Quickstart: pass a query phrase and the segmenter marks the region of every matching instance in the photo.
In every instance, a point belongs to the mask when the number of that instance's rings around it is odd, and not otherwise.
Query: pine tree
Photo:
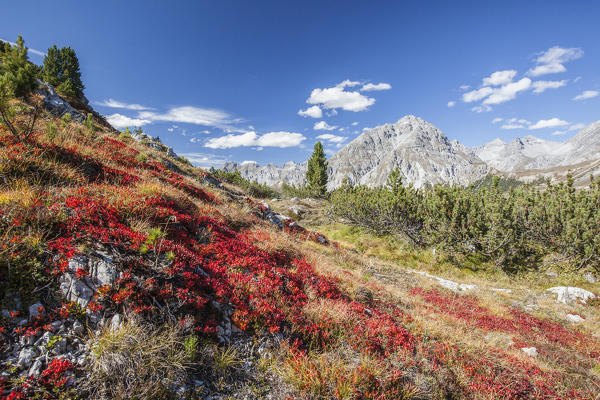
[[[322,144],[320,141],[315,144],[313,153],[308,161],[306,176],[309,188],[314,195],[318,197],[324,197],[327,191],[326,186],[328,178],[327,173],[327,164]]]
[[[10,47],[8,51],[2,56],[2,60],[0,68],[0,84],[9,95],[20,97],[24,96],[33,90],[36,85],[36,70],[33,64],[29,62],[27,53],[28,49],[24,46],[24,39],[19,35],[15,46]]]
[[[77,98],[83,95],[84,86],[81,80],[81,75],[79,62],[75,52],[71,47],[64,47],[59,50],[55,44],[53,47],[49,48],[46,57],[44,58],[43,75],[43,79],[55,87],[59,93],[68,97]]]

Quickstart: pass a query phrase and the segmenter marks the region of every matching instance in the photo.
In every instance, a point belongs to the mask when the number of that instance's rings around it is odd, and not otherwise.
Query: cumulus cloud
[[[451,108],[452,107],[457,103],[454,101],[450,101],[447,103],[447,107]]]
[[[347,111],[351,111],[355,112],[367,110],[369,106],[375,103],[375,99],[366,96],[357,91],[346,91],[345,88],[359,85],[359,82],[346,80],[331,88],[317,88],[312,91],[310,96],[307,101],[308,104],[319,105],[324,109],[333,110],[340,108]]]
[[[569,132],[562,130],[557,130],[553,132],[552,133],[553,137],[554,136],[567,134]]]
[[[461,85],[459,88],[464,91],[468,90],[470,87],[470,85],[468,85],[464,84],[466,85]]]
[[[483,104],[498,104],[506,102],[515,98],[518,93],[522,91],[528,90],[531,86],[532,81],[528,78],[523,78],[516,82],[508,83],[495,90],[484,100]]]
[[[357,122],[354,122],[350,125],[355,126],[356,126],[360,123]]]
[[[481,100],[482,99],[488,96],[495,91],[494,90],[494,89],[490,87],[482,87],[482,88],[468,92],[463,94],[462,98],[464,102],[468,103]]]
[[[263,135],[257,135],[256,132],[248,132],[238,135],[230,134],[223,136],[209,139],[205,144],[205,147],[216,149],[225,149],[239,147],[250,147],[254,146],[263,147],[273,147],[284,148],[297,146],[303,142],[306,138],[302,134],[282,131],[277,132],[270,132]]]
[[[492,121],[493,124],[499,123],[499,122],[503,121],[503,118],[497,117],[498,118],[494,118]]]
[[[576,96],[572,99],[575,101],[583,100],[592,98],[597,97],[600,93],[599,91],[589,90],[587,90]]]
[[[535,61],[537,65],[528,71],[528,74],[532,76],[538,76],[547,74],[565,72],[567,68],[562,64],[581,58],[584,53],[582,49],[578,48],[562,48],[558,46],[554,46],[539,54]]]
[[[139,104],[129,104],[112,99],[108,99],[101,102],[96,102],[97,105],[112,108],[124,109],[141,111],[145,110],[149,110],[153,109]]]
[[[333,130],[337,128],[337,126],[332,126],[328,125],[326,121],[320,121],[316,123],[315,123],[313,127],[314,130]]]
[[[533,91],[535,93],[543,93],[545,90],[550,89],[554,89],[562,87],[566,85],[567,84],[567,80],[562,80],[560,81],[536,81],[532,83]]]
[[[298,112],[298,115],[305,117],[318,118],[322,118],[323,114],[321,109],[319,106],[315,105],[310,107],[305,110],[300,109]]]
[[[339,136],[331,134],[323,134],[318,136],[317,135],[317,139],[325,140],[332,143],[340,143],[344,142],[347,138],[348,137]]]
[[[498,71],[491,74],[490,76],[483,79],[483,86],[496,86],[505,85],[511,82],[518,72],[515,70],[504,70],[502,71]]]
[[[534,124],[530,126],[529,127],[528,129],[532,130],[539,129],[555,127],[570,125],[569,124],[568,122],[555,117],[548,120],[540,120]]]
[[[391,89],[391,85],[387,83],[379,83],[377,84],[370,83],[363,85],[360,91],[380,91],[387,90]]]
[[[116,113],[106,116],[107,122],[115,128],[117,129],[126,128],[124,127],[142,126],[151,123],[151,121],[147,119],[141,119],[131,118],[121,114]]]

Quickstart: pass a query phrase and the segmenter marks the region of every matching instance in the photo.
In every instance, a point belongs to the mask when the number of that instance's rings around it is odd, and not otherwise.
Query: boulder
[[[566,317],[567,320],[573,323],[577,323],[584,322],[585,320],[585,319],[578,315],[574,314],[567,314]]]
[[[596,298],[596,295],[584,289],[573,287],[560,286],[558,287],[553,287],[546,290],[557,295],[556,303],[570,304],[574,303],[579,302],[586,304],[588,300],[592,300]]]
[[[534,347],[530,347],[526,348],[521,348],[522,351],[526,354],[531,357],[536,357],[538,354],[538,352],[536,348]]]
[[[53,86],[45,82],[38,81],[38,89],[36,93],[42,95],[44,98],[44,108],[54,116],[61,117],[65,114],[70,114],[72,119],[82,124],[85,120],[85,116],[81,113],[73,108],[70,104],[59,96],[56,92]]]

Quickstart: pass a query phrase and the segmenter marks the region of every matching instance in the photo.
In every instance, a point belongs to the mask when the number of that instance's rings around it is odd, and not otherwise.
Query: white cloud
[[[151,111],[143,111],[139,113],[138,117],[144,119],[152,121],[165,121],[183,123],[187,123],[206,126],[213,126],[221,128],[226,128],[232,131],[237,131],[232,128],[227,128],[229,124],[236,121],[232,120],[229,114],[221,110],[200,108],[191,106],[183,106],[169,109],[166,113],[159,113]]]
[[[272,132],[263,135],[259,137],[257,141],[257,145],[264,147],[277,147],[282,148],[293,147],[298,145],[306,139],[302,134],[282,131]]]
[[[499,122],[503,121],[503,118],[497,117],[498,118],[494,118],[492,121],[493,124],[499,123]]]
[[[370,83],[363,85],[360,91],[380,91],[387,90],[391,89],[391,85],[387,83],[379,83],[377,84]]]
[[[355,126],[356,126],[360,123],[357,122],[354,122],[350,125]]]
[[[140,119],[132,118],[125,116],[121,114],[116,113],[106,116],[107,122],[115,128],[119,129],[127,127],[142,126],[151,123],[151,121],[147,119]]]
[[[313,127],[314,130],[333,130],[337,128],[337,126],[332,126],[328,125],[326,121],[320,121],[316,123],[315,123]]]
[[[582,129],[586,127],[586,124],[582,123],[577,123],[579,124],[574,124],[569,127],[569,131],[574,131]]]
[[[587,90],[578,95],[573,98],[575,101],[588,99],[593,98],[599,95],[600,93],[600,92],[592,90]]]
[[[480,106],[475,106],[471,108],[471,111],[479,113],[488,112],[492,110],[492,109],[490,106],[486,105],[478,105]]]
[[[569,132],[565,131],[557,130],[553,132],[552,133],[553,137],[554,136],[567,134]]]
[[[524,129],[525,127],[525,126],[521,124],[507,123],[508,124],[504,124],[499,128],[504,129],[510,130],[515,129]]]
[[[452,107],[457,103],[454,101],[450,101],[447,103],[447,107],[451,108]]]
[[[312,91],[310,96],[306,102],[310,104],[321,105],[323,108],[333,110],[340,108],[347,111],[357,112],[366,110],[370,106],[375,103],[375,99],[365,96],[357,91],[346,91],[345,88],[355,86],[361,83],[346,80],[331,88],[327,88],[323,89],[317,88]]]
[[[490,76],[483,79],[483,86],[498,86],[505,85],[512,82],[513,78],[516,76],[517,72],[516,70],[504,70],[502,71],[498,71],[491,74]]]
[[[567,84],[567,80],[562,80],[560,81],[536,81],[532,83],[532,85],[534,93],[543,93],[545,90],[550,89],[554,89],[562,87],[566,85]]]
[[[482,99],[488,96],[494,92],[494,89],[493,89],[489,87],[484,87],[479,89],[468,92],[463,94],[462,98],[464,102],[468,103],[481,100]]]
[[[315,105],[310,107],[305,110],[302,110],[302,109],[298,111],[298,115],[305,117],[318,118],[322,118],[323,114],[321,109],[319,106]]]
[[[199,153],[181,153],[178,154],[186,158],[193,164],[200,167],[205,167],[207,168],[213,166],[220,166],[229,160],[228,159],[213,154]]]
[[[133,110],[141,111],[144,110],[150,110],[153,108],[148,107],[138,104],[129,104],[112,99],[109,98],[108,100],[104,100],[103,102],[96,102],[97,105],[111,108],[115,108]]]
[[[573,81],[575,83],[576,83],[581,80],[581,76],[576,77]]]
[[[528,78],[523,78],[516,82],[509,83],[497,89],[494,89],[494,92],[488,97],[484,100],[483,104],[498,104],[506,102],[515,98],[518,93],[522,91],[527,90],[530,88],[532,81]]]
[[[303,142],[306,138],[302,134],[289,132],[280,131],[278,132],[270,132],[260,136],[253,132],[248,132],[238,135],[229,134],[224,136],[209,139],[205,144],[205,147],[216,149],[223,149],[239,147],[250,147],[254,146],[265,147],[273,147],[284,148],[297,146]]]
[[[348,79],[346,79],[338,84],[337,86],[340,87],[344,88],[345,87],[353,87],[361,84],[357,81],[352,81]]]
[[[539,55],[536,59],[536,66],[528,71],[528,74],[532,76],[538,76],[553,73],[558,73],[566,71],[566,69],[563,64],[567,62],[581,58],[585,52],[579,48],[562,48],[558,46],[554,46]]]
[[[532,130],[539,129],[569,125],[569,123],[568,122],[555,117],[548,120],[540,120],[536,123],[530,126],[529,127],[528,129]]]
[[[325,140],[332,143],[340,143],[344,142],[347,138],[348,137],[339,136],[331,134],[323,134],[316,137],[319,139]]]
[[[468,85],[464,84],[465,85],[461,85],[459,88],[464,91],[468,90],[470,87],[470,85]]]

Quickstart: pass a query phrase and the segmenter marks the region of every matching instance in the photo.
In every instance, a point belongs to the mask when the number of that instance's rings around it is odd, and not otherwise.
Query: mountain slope
[[[329,190],[340,186],[346,177],[350,182],[375,186],[384,184],[390,172],[397,166],[400,170],[406,183],[413,183],[417,188],[429,184],[444,183],[454,185],[464,185],[477,180],[486,175],[488,168],[471,150],[456,141],[450,141],[439,129],[417,117],[406,116],[394,124],[388,124],[374,128],[364,133],[348,144],[328,160]],[[305,184],[306,162],[302,163],[289,162],[280,167],[272,164],[261,166],[253,162],[248,162],[239,164],[229,162],[222,167],[227,171],[239,171],[244,178],[275,186],[285,183],[299,185]]]
[[[389,174],[395,167],[399,167],[405,182],[421,187],[427,184],[444,183],[454,185],[464,185],[484,177],[488,170],[486,165],[471,151],[457,142],[449,140],[439,129],[419,118],[409,115],[392,124],[383,125],[364,133],[343,148],[328,160],[329,188],[339,187],[346,177],[351,183],[359,183],[371,186],[377,186],[385,183]]]
[[[590,174],[597,176],[600,172],[600,121],[597,121],[580,130],[577,134],[565,142],[558,142],[545,140],[531,136],[527,136],[522,139],[517,138],[509,143],[497,139],[473,149],[477,155],[498,173],[525,181],[531,181],[549,178],[554,181],[565,179],[568,172],[574,176],[577,185],[584,186],[588,184]]]
[[[0,398],[200,398],[346,399],[539,398],[595,398],[600,382],[594,369],[600,359],[598,338],[547,316],[554,304],[550,297],[535,293],[542,311],[538,317],[525,311],[532,292],[523,289],[523,299],[506,292],[479,291],[472,285],[445,285],[453,289],[441,289],[429,278],[405,270],[402,263],[388,263],[326,240],[323,235],[307,232],[291,220],[185,162],[151,140],[138,140],[110,129],[60,120],[44,113],[28,140],[20,140],[0,126],[0,291],[2,310],[0,321]],[[595,320],[593,309],[572,303],[567,310],[582,314],[590,324]],[[438,263],[422,254],[419,267]],[[539,356],[527,356],[522,349],[538,348]],[[455,147],[439,137],[442,148]]]

